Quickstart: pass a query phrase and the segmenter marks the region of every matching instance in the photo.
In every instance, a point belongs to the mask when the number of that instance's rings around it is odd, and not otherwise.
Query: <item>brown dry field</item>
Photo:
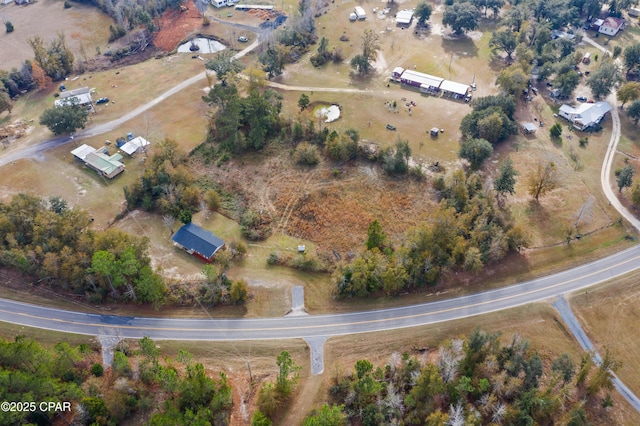
[[[615,358],[623,363],[617,375],[636,395],[640,394],[640,344],[637,333],[637,327],[640,316],[640,289],[637,284],[640,280],[640,273],[636,272],[602,286],[571,295],[568,299],[574,313],[597,349],[602,355],[607,347]]]
[[[13,3],[0,7],[0,16],[14,24],[15,30],[11,33],[0,31],[0,67],[5,70],[20,66],[24,60],[32,59],[33,53],[27,40],[39,35],[46,43],[60,32],[64,33],[69,47],[73,50],[76,57],[80,59],[80,45],[82,44],[89,59],[95,55],[97,46],[104,51],[107,44],[109,33],[109,24],[113,22],[110,17],[100,11],[95,7],[73,2],[71,9],[63,9],[63,2],[52,0],[40,0],[28,6],[18,6]]]

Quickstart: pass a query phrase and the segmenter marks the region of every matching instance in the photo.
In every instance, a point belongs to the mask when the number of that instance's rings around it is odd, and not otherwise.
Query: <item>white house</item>
[[[87,87],[77,89],[68,91],[60,93],[60,99],[56,99],[54,102],[54,106],[57,108],[67,105],[77,105],[84,106],[91,109],[93,108],[93,102],[90,89]]]
[[[620,18],[609,17],[604,19],[597,32],[610,36],[614,36],[620,31],[624,28],[625,20]]]
[[[584,103],[574,108],[574,107],[567,105],[562,105],[559,110],[559,115],[572,123],[575,128],[579,130],[585,130],[598,124],[604,119],[607,113],[611,111],[611,106],[606,102],[599,102],[595,103]]]
[[[449,96],[455,99],[461,99],[465,97],[469,91],[469,85],[455,82],[447,80],[443,80],[440,86],[440,90],[442,91],[444,96]]]
[[[211,0],[211,3],[214,7],[219,8],[226,6],[227,6],[227,0]]]

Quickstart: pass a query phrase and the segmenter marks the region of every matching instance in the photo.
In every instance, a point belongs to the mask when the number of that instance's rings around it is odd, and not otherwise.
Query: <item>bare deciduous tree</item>
[[[163,224],[168,227],[171,233],[172,236],[173,234],[173,225],[175,224],[175,220],[177,220],[171,215],[168,214],[163,216]]]
[[[557,188],[558,184],[557,172],[555,164],[551,162],[546,163],[539,161],[526,176],[526,180],[529,194],[538,202],[540,197]]]

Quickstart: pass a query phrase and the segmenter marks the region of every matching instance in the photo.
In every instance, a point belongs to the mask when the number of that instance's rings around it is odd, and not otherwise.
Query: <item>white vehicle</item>
[[[365,11],[362,7],[358,6],[357,5],[354,9],[354,11],[358,20],[364,20],[366,19],[366,15]]]

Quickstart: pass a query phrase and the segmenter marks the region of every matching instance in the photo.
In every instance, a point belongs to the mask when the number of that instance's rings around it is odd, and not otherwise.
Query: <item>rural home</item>
[[[121,162],[122,158],[122,154],[117,153],[111,156],[108,155],[107,147],[96,149],[88,145],[84,144],[79,147],[71,151],[74,156],[88,166],[96,171],[101,175],[110,179],[115,177],[125,169],[125,165]]]
[[[559,110],[559,115],[572,123],[575,128],[579,130],[585,130],[597,125],[604,119],[607,113],[611,111],[611,106],[606,102],[598,102],[596,103],[584,103],[575,108],[568,105],[562,105]]]
[[[630,8],[628,11],[629,16],[634,17],[640,17],[640,8]]]
[[[54,100],[54,106],[58,108],[65,105],[78,105],[88,107],[89,109],[93,109],[93,102],[90,91],[91,90],[87,87],[77,89],[68,91],[60,93],[60,99]]]
[[[419,88],[420,92],[435,95],[441,92],[446,96],[455,99],[462,99],[466,97],[469,92],[469,86],[464,84],[451,81],[438,77],[411,70],[405,70],[400,67],[395,67],[391,75],[391,80],[414,87]]]
[[[226,6],[228,5],[227,0],[211,0],[211,3],[214,7],[219,8]]]
[[[173,235],[172,239],[175,246],[186,251],[190,254],[208,263],[212,261],[214,256],[217,251],[224,247],[224,241],[219,238],[212,233],[192,223],[188,223],[183,226]]]
[[[614,36],[620,31],[624,28],[625,20],[620,18],[609,17],[604,19],[602,23],[599,27],[598,32],[610,36]]]
[[[397,13],[396,18],[396,24],[400,26],[410,26],[412,22],[413,18],[413,13],[415,12],[411,9],[406,9]]]
[[[401,68],[396,68],[394,72],[401,70],[400,77],[400,83],[419,88],[422,93],[431,93],[433,94],[438,92],[443,79],[438,77],[434,76],[411,70],[404,70]]]
[[[139,151],[145,151],[150,144],[150,142],[143,138],[139,136],[130,140],[121,146],[120,149],[131,157],[134,154]]]

